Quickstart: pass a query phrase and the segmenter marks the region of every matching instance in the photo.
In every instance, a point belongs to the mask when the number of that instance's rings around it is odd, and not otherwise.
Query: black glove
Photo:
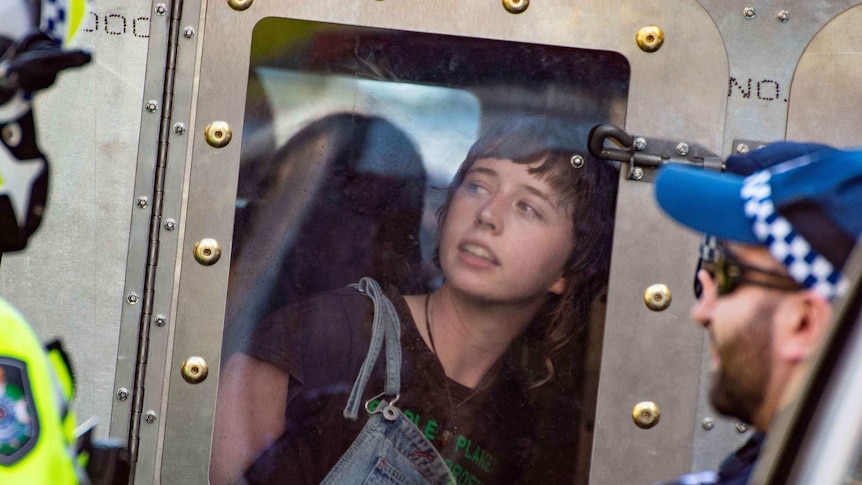
[[[59,72],[66,69],[81,66],[90,62],[91,58],[90,54],[81,50],[63,50],[60,42],[41,31],[27,35],[7,49],[0,66],[4,68],[3,79],[0,85],[5,92],[13,92],[18,89],[28,94],[49,87],[54,83]]]

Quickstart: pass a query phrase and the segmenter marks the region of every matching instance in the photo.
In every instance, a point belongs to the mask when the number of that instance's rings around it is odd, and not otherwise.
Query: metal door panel
[[[626,129],[636,133],[697,143],[717,152],[721,145],[721,128],[724,122],[726,65],[723,44],[708,14],[695,2],[631,2],[609,8],[606,2],[583,2],[573,5],[532,5],[523,15],[508,14],[498,3],[456,2],[328,2],[257,2],[245,11],[234,11],[225,1],[206,4],[197,109],[188,131],[192,145],[187,208],[179,285],[172,287],[178,300],[168,377],[170,387],[166,412],[158,419],[166,425],[160,479],[168,483],[203,482],[206,478],[224,314],[233,216],[251,33],[259,18],[272,16],[538,43],[622,52],[632,65]],[[683,296],[690,283],[690,265],[678,265],[668,277],[663,267],[642,274],[628,285],[629,268],[643,269],[656,253],[673,254],[692,249],[694,242],[657,215],[648,183],[625,182],[621,188],[609,307],[619,312],[608,316],[609,332],[603,347],[610,349],[632,342],[626,353],[627,367],[606,360],[602,371],[596,439],[609,453],[596,455],[594,483],[620,483],[633,476],[640,482],[687,470],[697,372],[690,373],[683,384],[677,368],[639,374],[638,369],[649,370],[660,342],[671,342],[669,348],[695,348],[686,359],[670,362],[681,369],[699,368],[701,334],[686,323],[681,333],[677,322],[662,323],[660,316],[646,315],[642,302],[643,284],[663,280]],[[646,396],[657,396],[671,413],[653,430],[639,430],[631,423],[631,405]],[[203,383],[191,386],[179,378],[179,365],[192,354],[205,358],[211,373]],[[202,135],[205,125],[216,120],[227,120],[233,129],[233,142],[218,150],[206,144]],[[194,242],[212,237],[222,244],[222,258],[213,266],[200,266],[191,256]],[[665,31],[665,43],[655,54],[641,51],[634,40],[637,29],[655,23]],[[622,415],[610,406],[602,407],[616,389],[628,388],[633,392],[617,400],[626,409]],[[642,341],[631,341],[631,330],[641,327],[659,330]],[[671,438],[685,444],[679,448],[657,447],[658,436]],[[684,296],[674,302],[674,310],[688,306]],[[666,380],[650,384],[655,377],[673,376],[671,387]],[[643,464],[643,468],[621,467],[620,463]]]
[[[726,46],[729,61],[730,77],[727,88],[728,104],[728,118],[724,135],[725,156],[731,152],[733,138],[772,141],[784,139],[790,95],[796,98],[799,94],[790,90],[795,70],[804,50],[816,33],[831,19],[858,2],[854,0],[845,0],[833,2],[808,2],[801,0],[783,2],[779,5],[765,2],[753,2],[745,5],[717,0],[700,0],[714,18]],[[746,18],[745,7],[750,7],[756,12],[752,18]],[[786,12],[788,20],[783,22],[778,17],[781,12]]]

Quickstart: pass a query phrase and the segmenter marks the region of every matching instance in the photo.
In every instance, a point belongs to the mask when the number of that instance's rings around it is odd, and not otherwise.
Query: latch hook
[[[613,160],[626,163],[630,162],[635,151],[634,144],[634,137],[623,130],[611,124],[596,125],[590,132],[589,137],[589,149],[592,155],[596,157],[608,160]],[[605,140],[609,140],[622,148],[605,147]]]

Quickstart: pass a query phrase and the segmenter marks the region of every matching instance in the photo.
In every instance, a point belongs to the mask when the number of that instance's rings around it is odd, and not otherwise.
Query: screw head
[[[183,36],[186,38],[191,38],[193,37],[195,33],[194,29],[190,26],[188,26],[183,29]]]
[[[679,155],[684,156],[688,154],[690,149],[688,144],[684,142],[679,142],[676,147],[676,150]]]
[[[169,231],[175,230],[176,226],[176,222],[173,218],[169,218],[165,220],[164,225],[165,229]]]
[[[642,180],[644,176],[644,172],[642,168],[640,167],[635,167],[632,171],[632,172],[631,176],[633,180]]]
[[[124,388],[121,388],[117,390],[116,395],[117,399],[121,401],[125,401],[129,398],[129,393],[128,389]]]
[[[141,196],[137,198],[137,205],[138,207],[143,209],[148,207],[148,197],[144,196]]]
[[[736,423],[736,430],[740,433],[744,433],[748,431],[748,425],[745,423],[740,421]]]
[[[778,13],[777,18],[783,23],[787,23],[790,19],[790,15],[789,11],[785,10],[780,10]]]
[[[162,327],[166,325],[167,321],[167,317],[164,315],[159,314],[155,316],[155,322],[158,327]]]
[[[158,3],[155,7],[155,12],[160,16],[165,15],[166,11],[167,13],[167,8],[166,4],[162,3]]]
[[[641,137],[637,137],[636,139],[635,137],[634,144],[635,150],[640,151],[644,151],[647,147],[647,142],[645,138]]]
[[[744,8],[743,12],[744,16],[744,18],[750,20],[756,17],[756,11],[754,7],[749,6]]]
[[[155,422],[157,418],[156,412],[152,411],[148,411],[145,415],[145,420],[146,422],[151,424]]]
[[[138,294],[134,292],[130,292],[127,296],[127,299],[128,303],[135,305],[139,300]]]
[[[747,154],[749,151],[749,147],[748,145],[744,143],[739,143],[736,148],[736,152],[743,155]]]
[[[156,111],[158,108],[158,104],[156,100],[149,100],[148,102],[147,100],[145,107],[147,111],[152,113]]]
[[[185,125],[183,123],[179,122],[173,126],[173,131],[178,135],[182,135],[185,133],[186,129]]]
[[[707,417],[702,420],[702,428],[708,431],[713,429],[715,425],[714,421],[711,417]]]

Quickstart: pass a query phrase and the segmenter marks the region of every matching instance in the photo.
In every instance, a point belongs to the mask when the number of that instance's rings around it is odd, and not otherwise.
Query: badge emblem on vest
[[[27,454],[35,446],[38,436],[38,420],[26,371],[26,365],[23,361],[4,357],[0,357],[0,465],[12,465]]]

